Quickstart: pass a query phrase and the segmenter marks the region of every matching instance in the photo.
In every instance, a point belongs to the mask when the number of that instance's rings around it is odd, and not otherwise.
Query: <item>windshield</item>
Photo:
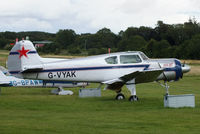
[[[144,53],[140,52],[140,54],[143,60],[148,60],[149,59]]]
[[[138,55],[121,55],[120,58],[120,63],[123,64],[135,63],[139,63],[142,62],[142,61]]]

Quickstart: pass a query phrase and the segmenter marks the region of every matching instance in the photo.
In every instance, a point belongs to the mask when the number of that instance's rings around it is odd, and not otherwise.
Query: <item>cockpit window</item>
[[[113,57],[109,57],[104,60],[109,64],[118,64],[117,56],[111,56]]]
[[[120,58],[120,63],[123,64],[135,63],[139,63],[142,62],[139,56],[137,55],[121,55]]]
[[[140,54],[143,59],[144,60],[148,60],[149,59],[144,53],[140,52]]]

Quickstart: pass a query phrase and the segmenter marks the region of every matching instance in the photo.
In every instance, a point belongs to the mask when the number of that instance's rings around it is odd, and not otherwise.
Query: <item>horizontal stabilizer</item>
[[[20,72],[22,73],[28,73],[37,72],[43,70],[43,66],[41,65],[37,65],[35,66],[25,66],[23,70],[23,71]]]
[[[7,78],[7,77],[1,70],[0,73],[0,86],[9,86],[10,82]]]
[[[1,87],[10,86],[10,82],[8,81],[0,81],[0,87],[3,86]]]
[[[29,68],[31,69],[27,69],[21,72],[22,73],[33,73],[38,72],[44,69],[42,68]]]

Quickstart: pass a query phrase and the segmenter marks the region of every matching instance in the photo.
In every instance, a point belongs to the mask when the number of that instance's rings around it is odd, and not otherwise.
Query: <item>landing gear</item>
[[[139,99],[136,95],[136,88],[135,83],[135,79],[132,80],[126,83],[127,88],[128,88],[131,93],[131,95],[129,99],[129,101],[138,101]]]
[[[115,99],[118,100],[124,100],[125,98],[125,97],[122,93],[118,93]]]
[[[139,99],[136,95],[132,95],[131,97],[130,95],[129,101],[138,101]]]
[[[166,83],[168,82],[164,81],[164,84],[163,84],[158,81],[156,82],[158,83],[163,87],[165,88],[166,92],[166,96],[170,95],[169,94],[169,88],[170,86]]]
[[[132,80],[127,82],[126,85],[128,89],[131,93],[131,95],[129,99],[129,101],[132,101],[130,102],[134,101],[138,101],[139,100],[137,96],[136,97],[136,92],[135,79]],[[125,99],[125,96],[121,93],[121,89],[116,90],[118,91],[114,90],[117,92],[117,96],[114,98],[117,100],[121,100]]]

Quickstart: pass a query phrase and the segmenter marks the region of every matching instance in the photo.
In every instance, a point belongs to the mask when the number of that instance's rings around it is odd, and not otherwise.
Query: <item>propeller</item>
[[[190,71],[191,69],[192,68],[188,65],[187,65],[185,61],[181,64],[182,69],[182,73],[186,73]]]

